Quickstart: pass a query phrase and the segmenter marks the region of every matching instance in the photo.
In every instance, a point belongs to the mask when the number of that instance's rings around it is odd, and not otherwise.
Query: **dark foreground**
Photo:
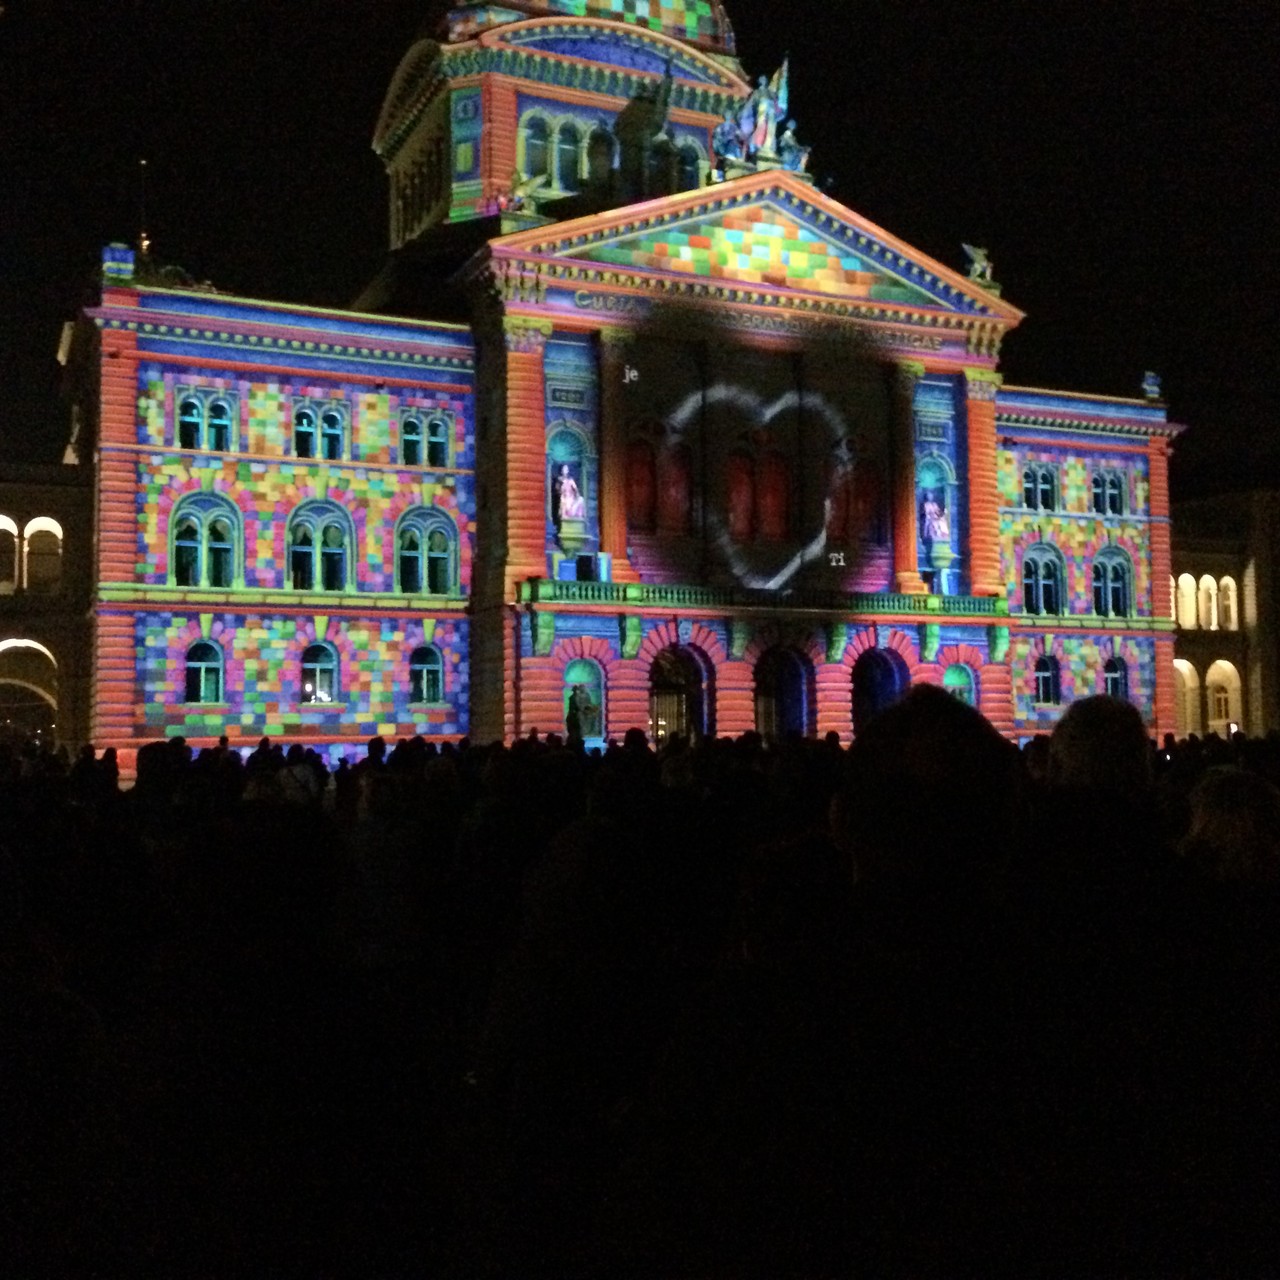
[[[1280,744],[1196,742],[1153,756],[1128,709],[1099,699],[1076,706],[1049,751],[1021,757],[965,706],[925,689],[877,721],[848,754],[827,743],[724,742],[654,754],[636,740],[597,759],[552,742],[436,754],[416,742],[342,776],[323,802],[301,752],[290,766],[159,748],[128,796],[88,757],[67,774],[49,761],[0,753],[0,1264],[4,1276],[304,1277],[1211,1276],[1274,1276],[1280,1180]]]

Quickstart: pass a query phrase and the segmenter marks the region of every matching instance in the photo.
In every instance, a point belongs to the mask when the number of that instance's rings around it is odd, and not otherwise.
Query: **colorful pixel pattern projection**
[[[530,13],[603,18],[640,26],[679,38],[731,47],[731,37],[716,0],[543,0],[523,6]],[[458,7],[460,21],[454,25],[454,39],[458,38],[461,31],[483,29],[527,16],[504,6],[482,3]]]
[[[652,270],[674,271],[702,277],[730,279],[860,299],[932,306],[932,299],[924,292],[885,275],[864,258],[821,237],[811,229],[768,208],[758,207],[720,213],[713,219],[666,228],[584,250],[578,255],[588,260]]]
[[[140,443],[156,445],[158,451],[138,456],[136,581],[160,586],[170,582],[170,541],[175,507],[200,493],[224,495],[240,513],[236,583],[251,589],[287,588],[289,517],[306,502],[325,502],[346,512],[354,532],[353,574],[356,591],[386,593],[396,591],[396,530],[402,518],[420,512],[442,517],[453,547],[449,596],[463,596],[469,591],[475,528],[472,442],[466,429],[471,403],[462,393],[402,389],[398,394],[300,380],[263,383],[183,371],[181,386],[196,384],[236,394],[241,408],[240,437],[251,457],[169,450],[177,377],[152,368],[143,373],[139,420]],[[350,419],[351,460],[325,463],[290,457],[294,406],[301,402],[341,405]],[[399,464],[401,423],[407,418],[444,420],[451,432],[446,469]]]
[[[280,736],[286,738],[344,737],[357,741],[373,736],[458,735],[467,733],[469,700],[468,623],[465,619],[338,619],[247,613],[190,614],[160,611],[137,614],[135,626],[139,666],[139,733],[213,738],[224,732],[234,737]],[[186,703],[186,657],[190,647],[203,639],[213,643],[223,657],[223,689],[230,695],[225,703],[205,705]],[[304,651],[318,640],[331,646],[337,657],[337,695],[331,703],[303,703],[301,663]],[[415,648],[432,644],[442,657],[443,699],[436,704],[412,703],[410,661]]]
[[[1152,717],[1155,682],[1156,644],[1152,640],[1089,635],[1054,636],[1050,635],[1015,635],[1009,652],[1016,726],[1024,730],[1051,730],[1068,706],[1078,699],[1105,693],[1105,665],[1112,658],[1121,659],[1126,669],[1129,698],[1148,721]],[[1057,660],[1061,703],[1054,705],[1037,702],[1036,666],[1044,656]]]
[[[1065,595],[1070,614],[1085,615],[1093,613],[1092,567],[1099,553],[1112,546],[1126,555],[1133,569],[1131,613],[1140,617],[1153,616],[1153,604],[1147,515],[1149,490],[1145,459],[1099,452],[1086,458],[1061,451],[1036,449],[999,452],[1000,502],[1005,508],[1001,518],[1003,571],[1011,609],[1016,613],[1023,608],[1023,556],[1030,547],[1043,543],[1051,546],[1062,555],[1066,570]],[[1100,516],[1091,510],[1092,476],[1096,470],[1104,468],[1126,474],[1126,513],[1118,516]],[[1029,467],[1047,469],[1056,480],[1056,511],[1024,510],[1024,471]]]

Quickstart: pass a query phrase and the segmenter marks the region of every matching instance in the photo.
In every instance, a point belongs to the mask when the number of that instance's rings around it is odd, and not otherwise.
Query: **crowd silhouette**
[[[1052,734],[1019,753],[974,710],[936,688],[916,688],[842,749],[837,740],[648,742],[638,729],[598,754],[553,734],[504,747],[372,741],[364,758],[331,774],[315,751],[265,738],[251,754],[163,741],[138,753],[136,785],[122,791],[115,754],[0,747],[0,1262],[8,1276],[409,1277],[1274,1276],[1280,1155],[1280,738],[1150,742],[1134,708],[1102,697],[1075,703]]]

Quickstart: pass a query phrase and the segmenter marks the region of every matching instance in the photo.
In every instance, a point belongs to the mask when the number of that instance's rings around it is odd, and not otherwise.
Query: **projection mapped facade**
[[[1175,727],[1168,579],[1167,417],[1155,385],[1139,401],[1006,387],[997,368],[1002,339],[1024,317],[1001,297],[984,250],[971,250],[967,275],[932,260],[813,188],[786,107],[788,67],[749,83],[717,0],[459,3],[440,34],[411,48],[395,77],[373,142],[389,173],[391,262],[370,308],[421,319],[316,312],[140,284],[117,251],[95,319],[103,334],[97,738],[126,747],[151,737],[280,734],[339,745],[376,733],[488,739],[567,729],[595,743],[639,726],[651,734],[851,734],[915,681],[942,684],[1015,738],[1050,729],[1073,698],[1106,691],[1133,700],[1155,732]],[[464,300],[469,330],[431,319],[444,296]]]

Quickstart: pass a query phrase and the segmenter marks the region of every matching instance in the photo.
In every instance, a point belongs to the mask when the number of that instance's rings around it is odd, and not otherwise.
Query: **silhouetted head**
[[[1235,883],[1266,884],[1280,883],[1280,789],[1263,778],[1236,767],[1216,767],[1205,774],[1191,794],[1191,825],[1181,851],[1216,879]]]
[[[1132,704],[1115,698],[1100,695],[1081,699],[1072,704],[1053,731],[1049,748],[1050,780],[1055,786],[1138,799],[1145,795],[1151,784],[1150,747],[1145,726],[1139,712]]]

